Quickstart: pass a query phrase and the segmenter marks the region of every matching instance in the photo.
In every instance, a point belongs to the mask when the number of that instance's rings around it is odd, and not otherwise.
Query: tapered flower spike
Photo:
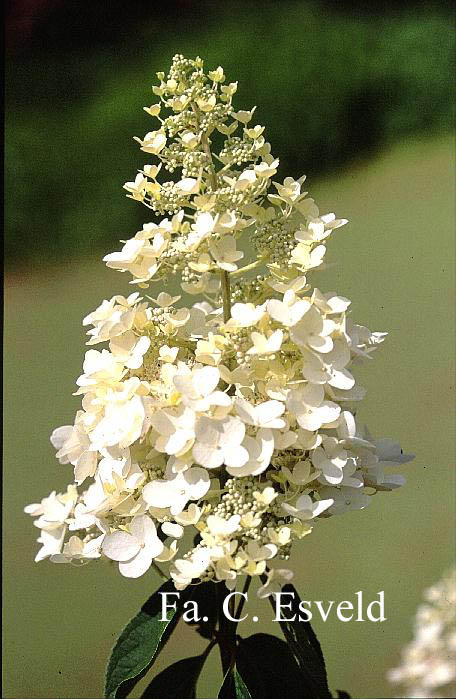
[[[424,595],[425,601],[418,607],[414,622],[414,639],[401,650],[401,663],[395,668],[389,671],[388,678],[391,683],[402,685],[401,696],[430,698],[451,697],[456,695],[456,568],[452,567],[440,580],[425,591]]]
[[[83,400],[73,425],[57,428],[50,437],[61,463],[73,466],[75,484],[26,508],[41,531],[37,559],[80,564],[99,557],[116,560],[122,576],[139,577],[159,560],[180,590],[197,581],[222,580],[232,589],[240,576],[268,576],[259,593],[265,597],[293,575],[282,567],[294,541],[310,533],[316,520],[367,506],[374,493],[400,486],[404,479],[388,470],[409,460],[394,441],[373,439],[357,427],[352,405],[365,396],[353,373],[354,362],[368,358],[386,336],[351,322],[348,299],[311,286],[312,271],[323,267],[329,237],[347,221],[322,213],[303,187],[305,178],[274,181],[279,163],[265,137],[264,127],[254,122],[255,108],[237,110],[232,106],[238,83],[227,83],[222,67],[205,73],[202,60],[175,56],[168,74],[158,73],[157,102],[144,110],[155,122],[143,138],[135,137],[149,161],[124,186],[128,196],[144,204],[160,220],[147,223],[117,251],[105,256],[107,266],[127,274],[134,289],[129,296],[116,295],[84,318],[89,346],[76,392]],[[163,290],[175,278],[193,303],[186,306]],[[139,294],[156,281],[159,289],[156,299]],[[187,527],[197,535],[194,546],[185,546]]]

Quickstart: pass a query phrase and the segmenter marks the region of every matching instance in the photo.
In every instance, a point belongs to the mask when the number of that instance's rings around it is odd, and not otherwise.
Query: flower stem
[[[230,319],[231,315],[231,303],[230,280],[229,274],[226,270],[221,270],[220,274],[223,304],[223,312],[224,322],[226,322]]]
[[[265,255],[253,262],[248,264],[243,267],[239,268],[233,272],[232,271],[232,276],[235,276],[243,274],[248,271],[250,271],[257,268],[263,264],[264,264],[268,256],[266,255]]]
[[[220,273],[223,304],[223,310],[224,322],[227,322],[231,316],[231,305],[230,282],[229,274],[226,270],[221,270]],[[209,141],[207,134],[204,132],[201,133],[201,143],[203,150],[207,157],[209,162],[209,178],[210,186],[214,192],[217,188],[217,178]],[[192,108],[199,125],[199,111],[196,105],[192,102]]]
[[[223,608],[225,597],[228,592],[225,583],[217,583],[218,631],[217,636],[223,673],[224,677],[232,665],[235,655],[236,633],[236,624],[228,619],[224,613]],[[229,612],[232,617],[234,614],[234,598],[232,597],[229,603]]]
[[[240,615],[242,611],[246,600],[245,597],[242,597],[238,606],[235,616],[239,619]],[[246,578],[246,580],[242,591],[243,595],[246,595],[250,586],[251,580],[252,582],[252,577],[248,575]]]

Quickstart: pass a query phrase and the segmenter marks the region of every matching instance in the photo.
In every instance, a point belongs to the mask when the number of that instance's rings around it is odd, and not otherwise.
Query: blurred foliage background
[[[222,64],[229,79],[239,81],[237,103],[247,108],[257,104],[256,120],[268,126],[268,137],[281,163],[279,174],[322,176],[409,135],[452,128],[454,82],[452,73],[454,48],[452,15],[445,3],[426,4],[395,2],[387,12],[387,4],[334,2],[209,2],[205,0],[161,3],[131,2],[128,9],[121,0],[82,3],[71,0],[16,0],[11,5],[6,91],[9,107],[6,119],[7,224],[9,233],[6,245],[6,257],[55,260],[111,246],[142,222],[144,211],[128,200],[122,201],[120,186],[144,164],[132,135],[143,136],[153,123],[140,107],[156,101],[151,89],[157,71],[166,69],[174,52],[202,56],[209,68]]]
[[[47,438],[53,427],[71,422],[79,401],[72,394],[85,351],[81,318],[111,294],[127,292],[127,280],[103,266],[99,259],[150,217],[150,212],[125,197],[121,187],[145,161],[131,136],[147,133],[152,123],[141,107],[155,101],[151,89],[157,71],[166,69],[174,52],[202,56],[210,69],[221,64],[230,80],[240,80],[236,105],[245,109],[258,104],[256,115],[281,162],[279,176],[308,174],[309,189],[323,209],[350,218],[350,226],[335,235],[328,254],[335,267],[315,275],[315,284],[352,298],[355,318],[376,330],[389,330],[390,338],[359,376],[369,393],[359,415],[375,435],[392,435],[418,456],[406,469],[408,485],[394,493],[377,496],[370,509],[323,521],[292,555],[297,587],[305,600],[353,599],[360,588],[368,599],[385,589],[387,620],[383,625],[315,621],[315,627],[327,658],[331,687],[349,689],[353,697],[396,696],[385,680],[386,669],[397,663],[399,648],[411,638],[411,620],[424,588],[439,578],[454,556],[454,266],[453,16],[449,3],[325,1],[244,2],[172,1],[166,3],[56,0],[12,0],[7,7],[6,221],[4,514],[4,696],[17,699],[101,697],[105,662],[116,635],[160,582],[152,574],[136,581],[122,579],[114,566],[93,564],[81,570],[34,562],[36,532],[22,507],[67,484],[72,471],[58,464]],[[161,658],[159,668],[196,648],[201,641],[184,625]],[[241,633],[278,632],[268,610],[252,598],[248,611],[262,622],[242,628]],[[215,653],[199,688],[200,699],[216,697],[219,668]]]

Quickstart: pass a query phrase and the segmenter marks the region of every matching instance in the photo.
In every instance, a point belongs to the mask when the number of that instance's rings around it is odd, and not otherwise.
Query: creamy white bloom
[[[259,427],[276,428],[281,428],[285,427],[285,422],[280,416],[284,413],[285,407],[280,401],[271,400],[257,405],[253,405],[244,399],[238,398],[235,403],[237,413],[242,420],[247,424]]]
[[[271,568],[268,572],[266,583],[259,588],[256,595],[261,599],[263,599],[273,594],[280,592],[282,585],[288,583],[293,579],[294,573],[288,569]]]
[[[198,500],[206,494],[210,486],[210,481],[208,473],[205,469],[197,467],[192,467],[181,473],[176,474],[173,478],[165,480],[161,479],[156,479],[145,485],[142,492],[142,496],[148,505],[157,508],[169,508],[172,515],[180,514],[190,500]]]
[[[265,310],[262,306],[256,307],[252,304],[236,303],[231,307],[231,318],[228,324],[236,325],[240,327],[248,327],[257,324],[264,315],[265,314]]]
[[[243,252],[236,249],[236,241],[234,237],[225,234],[220,240],[209,243],[209,249],[218,267],[223,270],[231,272],[236,270],[237,268],[236,262],[243,258],[244,254]]]
[[[339,417],[340,411],[340,407],[334,402],[325,400],[325,396],[323,386],[309,383],[302,388],[291,390],[287,399],[287,406],[291,412],[295,415],[299,426],[306,430],[311,432],[320,429],[323,425],[332,423]]]
[[[267,303],[267,311],[272,318],[287,327],[295,326],[310,309],[312,305],[310,300],[306,299],[298,299],[292,289],[286,291],[282,301],[274,299]]]
[[[330,507],[334,503],[334,499],[321,500],[314,503],[308,494],[302,494],[296,501],[295,506],[288,503],[282,503],[282,509],[288,514],[302,520],[308,520],[317,517]]]
[[[195,428],[196,416],[194,411],[184,405],[177,408],[165,408],[156,412],[150,419],[152,425],[159,435],[154,446],[158,451],[176,455],[183,453],[190,448],[195,438]]]
[[[342,482],[343,476],[343,470],[348,460],[348,456],[345,449],[341,447],[337,438],[323,436],[322,445],[312,452],[311,460],[314,467],[322,472],[324,480],[331,485],[336,485]]]
[[[103,534],[95,538],[90,538],[85,541],[74,535],[69,538],[68,542],[64,545],[61,553],[51,555],[51,561],[57,563],[69,563],[75,560],[83,561],[84,560],[90,560],[100,558],[101,554],[101,548],[105,535]]]
[[[106,536],[103,542],[102,548],[103,552],[107,557],[119,562],[119,572],[126,577],[137,578],[144,574],[150,567],[153,561],[163,550],[163,545],[157,535],[156,528],[151,518],[146,515],[141,515],[132,519],[129,528],[129,532],[123,531],[116,531]]]
[[[170,570],[171,577],[174,581],[177,590],[183,589],[195,579],[199,578],[209,565],[211,558],[211,553],[209,549],[200,547],[195,550],[188,558],[175,560],[173,566]]]
[[[201,580],[222,581],[233,590],[241,576],[268,576],[260,596],[276,592],[292,572],[270,567],[274,558],[287,558],[294,543],[324,523],[326,517],[367,506],[373,494],[399,487],[405,478],[393,468],[409,461],[395,441],[373,439],[359,430],[350,404],[363,398],[366,390],[356,381],[356,364],[370,358],[386,336],[351,321],[350,300],[333,291],[325,292],[313,286],[312,271],[322,266],[331,235],[347,221],[321,212],[303,187],[305,176],[272,183],[279,161],[272,153],[261,123],[249,126],[254,110],[233,110],[237,83],[226,84],[221,66],[205,75],[201,58],[189,60],[177,54],[167,75],[158,72],[159,82],[153,89],[160,102],[144,109],[160,125],[138,141],[142,150],[153,156],[124,186],[128,196],[144,204],[155,217],[104,259],[108,267],[128,274],[129,282],[145,289],[154,280],[158,287],[155,295],[119,294],[104,300],[83,319],[90,348],[86,353],[76,392],[82,403],[72,424],[55,429],[51,437],[60,463],[73,465],[75,485],[26,508],[40,530],[38,559],[80,565],[96,558],[118,560],[120,572],[130,578],[145,574],[154,560],[164,563],[178,590]],[[186,293],[198,297],[189,308],[183,304],[174,282]]]
[[[204,416],[199,419],[196,429],[196,441],[192,451],[193,456],[196,462],[209,469],[216,468],[224,464],[228,467],[233,466],[242,466],[248,461],[249,455],[247,450],[242,444],[245,434],[245,427],[242,421],[232,416],[227,416],[221,419],[213,419]]]
[[[403,696],[412,697],[434,698],[454,696],[456,691],[456,571],[453,567],[438,583],[424,591],[425,602],[419,606],[415,619],[413,640],[401,650],[401,663],[395,668],[389,671],[387,676],[391,683],[400,684],[405,688]]]
[[[231,400],[224,392],[215,390],[220,380],[220,371],[215,367],[197,365],[190,370],[185,364],[180,364],[178,370],[173,380],[176,387],[181,394],[183,403],[196,412],[204,412],[209,410],[211,406],[222,406],[226,407],[231,406]]]

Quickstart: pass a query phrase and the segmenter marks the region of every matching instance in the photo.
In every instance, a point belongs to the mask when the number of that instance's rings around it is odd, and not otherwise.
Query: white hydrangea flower
[[[199,420],[196,429],[196,440],[192,452],[194,458],[197,463],[209,469],[216,468],[224,464],[229,467],[243,466],[248,461],[249,453],[242,444],[245,434],[245,427],[242,421],[232,416],[227,416],[221,419],[212,419],[203,415]]]
[[[258,427],[273,428],[281,428],[285,427],[285,422],[280,416],[285,412],[285,406],[280,401],[272,400],[256,405],[253,405],[244,399],[238,398],[235,403],[237,413],[246,425],[253,425]]]
[[[186,452],[193,443],[195,438],[195,426],[196,416],[194,411],[184,406],[176,408],[165,408],[154,413],[150,419],[153,428],[158,432],[159,436],[154,445],[156,450],[169,454],[178,455]]]
[[[348,455],[346,451],[340,444],[337,438],[324,436],[322,440],[322,445],[313,451],[311,457],[312,463],[314,467],[322,472],[323,477],[326,482],[332,485],[336,485],[342,482],[343,478],[343,471],[344,467],[347,463]]]
[[[237,265],[235,263],[244,257],[244,253],[236,249],[236,241],[233,236],[225,235],[220,240],[209,243],[209,249],[214,260],[219,268],[229,272],[233,272],[237,269]]]
[[[235,303],[231,309],[231,318],[229,322],[233,325],[241,327],[247,327],[257,325],[265,313],[265,309],[262,307],[255,307],[254,304],[248,303],[247,304],[241,303]]]
[[[91,349],[87,350],[75,393],[83,400],[72,424],[55,429],[51,437],[59,462],[73,465],[75,485],[26,508],[40,530],[38,559],[80,565],[96,558],[117,560],[121,574],[133,578],[145,574],[154,560],[163,563],[178,589],[202,580],[222,581],[233,590],[240,576],[268,576],[260,596],[279,591],[292,572],[272,567],[274,559],[287,558],[291,547],[326,517],[367,506],[373,494],[403,485],[403,475],[390,472],[410,459],[396,443],[361,434],[350,406],[366,393],[356,380],[356,364],[370,357],[387,336],[352,322],[349,298],[313,287],[312,271],[322,266],[332,233],[347,222],[331,213],[323,215],[303,187],[305,176],[272,183],[278,164],[261,124],[249,125],[255,110],[233,110],[237,83],[222,84],[225,78],[221,66],[205,74],[202,60],[175,55],[169,74],[160,73],[154,92],[159,102],[144,108],[149,118],[158,118],[160,125],[137,142],[153,158],[124,186],[127,196],[143,203],[155,217],[104,259],[108,267],[129,275],[129,283],[145,288],[154,280],[159,288],[154,297],[116,294],[83,318]],[[176,278],[183,292],[198,297],[189,308],[167,285]],[[238,267],[247,249],[254,258]],[[176,175],[165,182],[167,171]]]
[[[55,554],[51,555],[51,561],[57,563],[70,563],[74,560],[84,561],[100,558],[101,554],[101,548],[105,535],[103,534],[95,538],[90,538],[86,541],[85,541],[74,535],[70,537],[68,541],[63,547],[62,553]]]
[[[192,467],[181,473],[176,474],[173,478],[165,480],[161,479],[156,479],[145,485],[142,492],[142,496],[148,505],[157,508],[169,508],[172,515],[180,514],[190,500],[198,500],[206,494],[210,486],[210,481],[208,473],[205,469],[197,467]]]
[[[334,402],[325,400],[325,394],[322,385],[308,383],[303,388],[291,390],[287,399],[287,407],[295,416],[300,427],[307,431],[312,432],[319,429],[324,425],[332,423],[337,420],[340,414],[340,407]]]
[[[144,574],[150,567],[154,559],[163,552],[163,544],[157,536],[156,528],[151,518],[146,515],[141,515],[132,519],[129,528],[129,532],[123,531],[115,531],[104,538],[102,549],[105,555],[109,558],[119,562],[119,572],[126,577],[137,578]]]
[[[456,690],[456,569],[453,568],[437,583],[425,591],[424,596],[426,601],[418,607],[415,619],[414,638],[402,651],[400,665],[387,673],[390,683],[403,685],[405,693],[400,695],[407,697],[438,698],[455,696]]]
[[[220,371],[215,367],[197,365],[190,370],[185,364],[180,364],[173,380],[176,387],[181,394],[183,403],[196,412],[204,412],[210,409],[211,406],[221,406],[226,407],[231,406],[231,400],[224,392],[215,390],[220,380]]]
[[[162,131],[153,131],[146,134],[143,140],[137,137],[133,138],[140,143],[141,148],[144,152],[149,153],[156,155],[165,147],[166,143],[166,134]]]
[[[170,570],[171,577],[174,581],[177,590],[185,589],[194,579],[198,579],[207,569],[210,563],[211,557],[209,549],[200,547],[193,551],[191,555],[185,559],[179,559],[175,560],[173,566]]]
[[[62,464],[71,463],[74,467],[74,475],[76,483],[81,483],[88,477],[95,475],[97,464],[97,452],[90,449],[91,445],[90,440],[83,423],[84,411],[77,412],[74,426],[63,426],[55,429],[52,433],[50,439],[52,444],[57,450],[56,457]]]
[[[327,500],[333,500],[333,504],[328,508],[327,513],[334,515],[341,514],[348,511],[363,509],[369,505],[370,501],[370,497],[366,494],[353,487],[347,487],[343,486],[339,488],[328,486],[324,486],[319,492],[322,497]]]
[[[293,578],[294,574],[291,570],[287,569],[272,568],[268,571],[266,584],[265,582],[257,591],[257,595],[261,600],[273,594],[280,592],[282,585],[290,582]]]
[[[330,507],[334,503],[334,499],[329,499],[313,502],[310,496],[306,494],[302,494],[296,501],[295,505],[291,505],[288,503],[282,503],[282,509],[288,514],[301,520],[309,520],[317,517]]]
[[[312,305],[308,299],[301,299],[297,297],[293,290],[289,288],[284,294],[283,301],[273,299],[267,303],[267,311],[272,318],[287,327],[295,326],[310,309]]]

